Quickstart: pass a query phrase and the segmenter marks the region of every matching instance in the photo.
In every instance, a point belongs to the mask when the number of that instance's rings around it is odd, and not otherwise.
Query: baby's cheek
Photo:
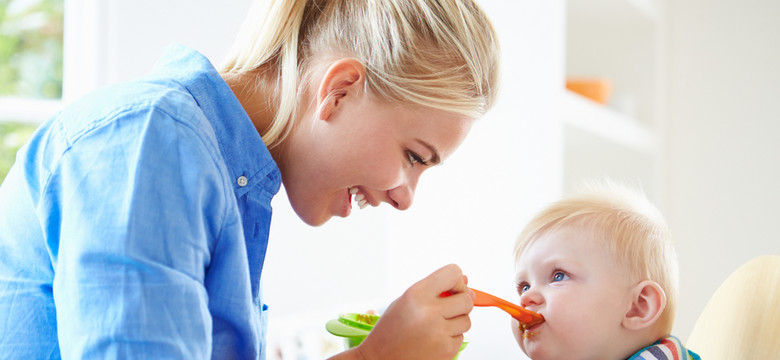
[[[516,320],[512,319],[511,321],[511,325],[512,331],[516,341],[523,351],[525,351],[523,343],[523,332],[521,328],[520,330],[519,322]]]

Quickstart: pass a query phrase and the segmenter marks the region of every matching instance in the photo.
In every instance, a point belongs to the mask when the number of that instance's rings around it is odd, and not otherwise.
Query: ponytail
[[[269,149],[279,145],[292,130],[301,91],[310,77],[310,64],[327,56],[356,58],[366,69],[366,92],[392,102],[434,108],[476,118],[485,113],[493,104],[497,96],[499,50],[495,31],[484,13],[473,0],[271,0],[267,11],[256,3],[252,8],[222,70],[222,74],[239,75],[259,71],[256,75],[266,77],[276,82],[275,98],[269,100],[278,107],[270,128],[260,131]]]
[[[272,148],[280,143],[292,129],[292,119],[296,114],[297,93],[299,76],[298,67],[299,58],[298,47],[301,26],[308,0],[272,0],[268,10],[260,0],[255,2],[244,22],[227,60],[222,68],[222,73],[243,74],[251,72],[266,64],[277,64],[273,67],[277,72],[274,77],[278,82],[279,91],[275,102],[278,106],[275,117],[270,126],[262,136],[267,147]],[[256,26],[262,14],[266,14],[263,26]]]

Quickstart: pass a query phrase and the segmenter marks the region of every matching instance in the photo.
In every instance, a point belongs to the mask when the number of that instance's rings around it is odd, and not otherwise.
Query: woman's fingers
[[[446,319],[450,319],[469,314],[473,308],[473,298],[469,292],[465,292],[452,295],[441,299],[442,306],[441,307],[441,315]]]
[[[441,294],[448,291],[451,294],[456,294],[468,291],[467,284],[467,277],[463,274],[461,268],[454,264],[449,264],[437,270],[416,284],[414,285],[421,285],[427,288],[431,286],[431,290],[435,292],[435,294]]]
[[[455,336],[462,335],[470,329],[471,325],[470,317],[467,315],[462,315],[452,318],[446,320],[450,323],[449,324],[448,328],[452,331],[451,336]]]
[[[460,316],[469,314],[473,308],[473,295],[467,286],[468,280],[466,276],[462,274],[462,270],[456,265],[450,264],[439,269],[415,285],[425,292],[429,295],[436,295],[440,308],[440,313],[445,319],[449,319]]]

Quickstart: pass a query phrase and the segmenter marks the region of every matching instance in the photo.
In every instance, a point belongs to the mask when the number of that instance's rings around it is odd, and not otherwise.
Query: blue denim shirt
[[[132,358],[149,359],[264,359],[266,314],[259,285],[271,218],[270,201],[280,188],[281,175],[267,148],[234,94],[205,57],[179,45],[168,50],[153,74],[139,81],[109,86],[72,104],[42,125],[17,155],[17,160],[0,189],[0,358],[22,359],[75,358],[96,359]]]

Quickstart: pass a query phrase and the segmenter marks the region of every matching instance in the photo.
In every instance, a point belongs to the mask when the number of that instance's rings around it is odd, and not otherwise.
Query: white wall
[[[681,265],[681,296],[676,332],[685,340],[708,298],[731,272],[748,260],[762,254],[780,253],[780,189],[780,147],[777,142],[780,136],[780,42],[777,37],[780,32],[780,2],[772,0],[726,1],[688,0],[684,1],[668,1],[669,118],[667,162],[667,215],[677,241]]]
[[[177,43],[192,47],[205,55],[215,64],[219,64],[232,43],[245,15],[251,4],[251,0],[234,0],[217,2],[208,0],[134,0],[130,1],[116,0],[67,0],[65,12],[64,100],[69,101],[106,84],[129,80],[148,74],[168,44]]]

